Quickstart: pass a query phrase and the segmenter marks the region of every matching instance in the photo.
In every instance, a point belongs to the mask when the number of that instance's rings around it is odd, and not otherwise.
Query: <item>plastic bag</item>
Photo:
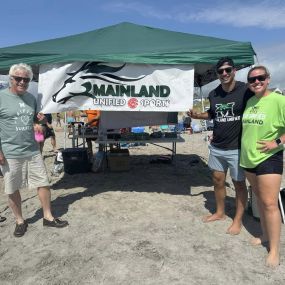
[[[98,151],[93,158],[92,171],[93,172],[99,172],[103,170],[104,168],[104,161],[105,155],[104,151]]]

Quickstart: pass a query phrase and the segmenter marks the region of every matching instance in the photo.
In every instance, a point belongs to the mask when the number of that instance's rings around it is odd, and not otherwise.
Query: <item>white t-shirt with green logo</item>
[[[240,162],[240,166],[247,168],[253,168],[260,164],[275,153],[283,149],[283,145],[263,154],[256,148],[260,146],[257,142],[261,140],[270,141],[278,138],[285,133],[285,96],[273,92],[268,95],[259,99],[255,96],[249,99],[243,114],[242,125],[241,153]]]
[[[0,148],[6,158],[26,158],[39,153],[39,148],[37,142],[35,141],[34,134],[33,124],[36,111],[36,100],[33,95],[28,92],[22,95],[16,95],[10,92],[8,88],[0,91]]]

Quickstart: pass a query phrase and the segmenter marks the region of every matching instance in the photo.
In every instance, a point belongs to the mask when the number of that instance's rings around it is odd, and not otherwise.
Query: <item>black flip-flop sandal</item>
[[[6,219],[6,217],[4,217],[0,216],[0,222],[4,222]]]

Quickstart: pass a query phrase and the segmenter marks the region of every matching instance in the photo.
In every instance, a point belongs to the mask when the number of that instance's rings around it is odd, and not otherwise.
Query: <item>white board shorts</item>
[[[47,173],[46,167],[41,154],[37,154],[30,157],[24,158],[10,159],[6,159],[5,164],[0,166],[4,177],[4,185],[6,194],[12,194],[18,190],[28,187],[30,188],[47,187],[50,185]]]

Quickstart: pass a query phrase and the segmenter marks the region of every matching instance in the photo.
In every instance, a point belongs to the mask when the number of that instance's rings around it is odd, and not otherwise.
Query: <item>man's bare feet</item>
[[[250,244],[253,246],[255,246],[262,245],[262,244],[267,242],[268,240],[268,239],[262,236],[260,237],[255,237],[250,240]]]
[[[221,220],[225,220],[226,218],[226,216],[224,215],[220,215],[216,213],[209,215],[203,217],[202,220],[205,223],[216,221]]]
[[[231,226],[227,229],[226,233],[232,235],[238,235],[240,233],[242,226],[242,224],[238,222],[233,222]]]
[[[266,259],[266,266],[267,266],[273,269],[279,266],[280,265],[280,261],[279,254],[270,253],[270,251]]]

